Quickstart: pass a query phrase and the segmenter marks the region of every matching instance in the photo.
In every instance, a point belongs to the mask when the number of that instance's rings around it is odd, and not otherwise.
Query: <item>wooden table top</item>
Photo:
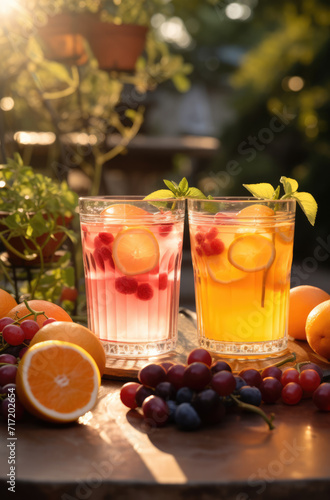
[[[74,424],[57,426],[39,421],[31,416],[16,425],[16,479],[15,500],[30,498],[51,500],[92,499],[140,500],[187,499],[211,500],[288,499],[298,498],[302,500],[315,496],[315,500],[329,499],[330,489],[330,413],[319,412],[310,400],[304,400],[298,406],[288,407],[281,403],[262,406],[267,413],[275,412],[275,428],[272,432],[258,415],[236,412],[227,415],[221,424],[191,432],[181,432],[172,425],[159,429],[147,428],[139,412],[126,409],[119,400],[119,392],[123,382],[117,379],[103,379],[98,404],[92,411],[87,413]],[[8,462],[7,429],[3,422],[0,428],[1,443],[0,456],[0,486],[6,497],[9,467]],[[179,314],[179,336],[181,340],[177,355],[182,357],[194,341],[190,335],[196,331],[188,317]],[[290,342],[289,349],[295,351],[299,360],[315,359],[305,343]],[[244,365],[255,366],[254,362],[247,361]],[[273,364],[274,360],[263,363]]]

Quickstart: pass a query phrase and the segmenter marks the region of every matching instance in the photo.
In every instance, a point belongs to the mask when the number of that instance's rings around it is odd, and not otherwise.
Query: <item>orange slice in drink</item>
[[[276,227],[275,231],[276,233],[276,237],[278,237],[282,243],[287,244],[292,242],[294,237],[293,225],[284,225]]]
[[[237,215],[239,217],[249,217],[253,218],[266,217],[274,216],[275,213],[274,210],[269,207],[265,205],[254,204],[246,207],[241,210]]]
[[[228,250],[228,260],[236,268],[246,272],[254,272],[266,269],[271,266],[275,258],[275,253],[276,255],[274,244],[269,239],[262,235],[254,234],[248,234],[236,238],[231,244]]]
[[[100,382],[100,375],[99,370],[94,360],[85,350],[78,346],[68,342],[49,340],[34,345],[27,350],[19,364],[16,380],[16,386],[18,395],[23,404],[29,412],[44,420],[62,423],[74,421],[94,407],[97,399]]]
[[[152,271],[159,263],[159,246],[157,240],[151,231],[142,227],[133,227],[124,229],[118,233],[113,243],[112,256],[116,267],[125,275],[137,275]]]
[[[219,255],[207,257],[207,267],[210,277],[216,282],[224,284],[228,284],[242,279],[246,277],[247,273],[233,266],[228,260],[227,251],[225,251]]]
[[[147,215],[150,215],[150,213],[140,208],[130,204],[113,204],[108,207],[101,212],[101,217],[111,216],[112,218],[117,217],[123,220],[130,218],[142,218]]]

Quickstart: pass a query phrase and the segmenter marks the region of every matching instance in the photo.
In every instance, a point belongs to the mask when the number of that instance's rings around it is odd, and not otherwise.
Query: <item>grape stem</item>
[[[275,429],[275,428],[274,424],[273,426],[274,414],[272,414],[268,417],[263,410],[259,407],[250,404],[244,403],[237,398],[237,397],[232,394],[230,396],[233,401],[237,404],[237,406],[245,410],[256,413],[262,417],[268,425],[269,426],[269,430],[271,430]]]
[[[285,364],[290,362],[294,362],[296,359],[296,353],[294,352],[292,352],[288,357],[281,361],[271,366],[279,367]]]

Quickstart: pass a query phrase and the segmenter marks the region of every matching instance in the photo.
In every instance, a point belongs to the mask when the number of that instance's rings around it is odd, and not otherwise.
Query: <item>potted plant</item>
[[[52,260],[56,251],[67,238],[76,239],[73,231],[68,228],[69,223],[73,218],[77,204],[77,195],[68,188],[66,182],[58,184],[48,177],[35,171],[29,166],[24,165],[20,155],[16,153],[13,159],[9,159],[7,165],[0,165],[0,240],[7,251],[11,262],[15,264],[22,264],[46,262]]]
[[[48,16],[46,24],[38,30],[39,35],[42,41],[43,50],[46,58],[63,64],[80,66],[86,63],[89,58],[85,49],[85,42],[83,36],[77,32],[77,25],[75,15],[69,12],[63,12],[52,16]]]

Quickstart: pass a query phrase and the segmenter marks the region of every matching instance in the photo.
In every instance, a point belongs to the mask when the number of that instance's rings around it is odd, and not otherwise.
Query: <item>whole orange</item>
[[[35,311],[43,311],[46,315],[42,314],[37,316],[37,322],[40,327],[43,326],[44,321],[48,318],[53,318],[58,321],[65,321],[72,322],[72,320],[68,313],[61,307],[48,301],[42,300],[32,300],[28,301],[28,305]],[[6,315],[16,320],[25,317],[25,319],[34,319],[33,314],[29,312],[29,311],[24,303],[20,303],[11,309]]]
[[[328,300],[316,306],[310,313],[307,318],[306,325],[306,334],[308,342],[313,351],[330,361],[330,300]]]
[[[314,307],[321,303],[330,299],[330,295],[326,292],[318,287],[307,285],[301,285],[303,286],[298,286],[290,290],[289,311],[288,334],[292,337],[299,340],[306,340],[306,335],[305,328],[307,317]]]
[[[6,291],[2,289],[0,289],[0,318],[7,316],[9,311],[17,305],[16,301],[12,295]]]
[[[79,346],[86,350],[92,357],[95,361],[99,369],[101,377],[103,375],[105,367],[106,361],[105,351],[104,350],[101,342],[97,336],[89,329],[79,324],[72,322],[59,321],[47,324],[39,330],[31,340],[30,345],[31,346],[44,341],[53,340],[69,342]]]

